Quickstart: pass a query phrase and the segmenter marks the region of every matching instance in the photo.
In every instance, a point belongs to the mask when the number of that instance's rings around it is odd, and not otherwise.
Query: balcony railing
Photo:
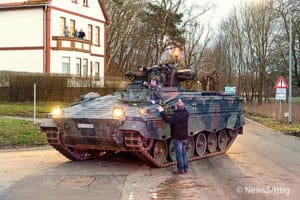
[[[53,50],[60,50],[73,51],[77,51],[87,53],[91,53],[91,51],[92,41],[89,40],[72,37],[54,36],[52,36],[52,40],[56,42],[55,43],[52,47]]]

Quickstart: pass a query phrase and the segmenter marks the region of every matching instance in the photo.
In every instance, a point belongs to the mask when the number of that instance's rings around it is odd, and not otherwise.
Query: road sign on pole
[[[278,80],[276,82],[274,88],[277,88],[275,89],[280,88],[288,88],[288,85],[286,81],[283,76],[280,76]]]
[[[279,112],[279,120],[281,120],[281,104],[282,100],[285,100],[286,98],[286,90],[288,87],[288,85],[286,81],[283,76],[280,76],[278,80],[276,82],[274,88],[276,88],[276,94],[275,98],[280,101]]]
[[[275,99],[278,100],[286,100],[286,88],[276,88],[276,94]]]
[[[225,93],[227,94],[236,95],[236,87],[230,86],[226,86],[225,89]]]

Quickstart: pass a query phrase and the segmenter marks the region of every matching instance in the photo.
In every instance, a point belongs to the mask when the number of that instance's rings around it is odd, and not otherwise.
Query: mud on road
[[[226,154],[214,157],[191,162],[188,175],[173,175],[174,166],[167,168],[150,168],[134,158],[127,154],[119,154],[104,156],[103,159],[80,162],[69,161],[60,154],[50,147],[21,150],[0,151],[0,200],[51,200],[56,199],[65,200],[70,199],[74,200],[89,199],[135,200],[174,199],[178,200],[211,199],[298,199],[300,193],[298,189],[300,185],[300,142],[299,138],[284,135],[251,122],[247,121],[244,131],[244,135],[240,135]]]

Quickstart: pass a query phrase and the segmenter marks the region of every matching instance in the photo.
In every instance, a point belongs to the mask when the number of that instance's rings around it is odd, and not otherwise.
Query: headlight
[[[115,118],[121,119],[121,118],[125,117],[125,112],[124,108],[120,106],[117,106],[113,108],[112,113],[112,117]]]
[[[139,110],[139,114],[144,115],[145,115],[146,111],[143,107],[140,107]]]
[[[52,117],[57,118],[62,117],[64,112],[63,113],[63,109],[59,106],[55,106],[57,107],[52,108],[51,115],[52,113]]]

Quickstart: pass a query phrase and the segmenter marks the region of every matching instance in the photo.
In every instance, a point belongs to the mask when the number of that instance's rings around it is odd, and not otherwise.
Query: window
[[[63,31],[64,33],[64,29],[66,25],[66,18],[62,17],[60,17],[60,35],[63,36],[64,35]]]
[[[71,18],[70,23],[70,36],[72,36],[74,31],[75,31],[75,20],[72,20]]]
[[[87,39],[88,40],[92,41],[92,35],[93,29],[92,25],[88,24],[88,28]]]
[[[100,27],[96,26],[95,28],[94,39],[95,37],[94,42],[94,44],[98,46],[100,46],[100,38],[99,40],[100,36]]]
[[[94,68],[93,72],[94,70],[94,75],[96,79],[99,79],[99,75],[100,63],[99,62],[95,62]]]
[[[87,8],[88,4],[88,0],[83,0],[83,6],[86,6]]]
[[[81,58],[76,58],[76,75],[80,76],[81,72]]]
[[[70,57],[62,57],[62,74],[70,74]]]
[[[82,68],[82,76],[85,77],[87,76],[88,63],[88,59],[83,59]]]

